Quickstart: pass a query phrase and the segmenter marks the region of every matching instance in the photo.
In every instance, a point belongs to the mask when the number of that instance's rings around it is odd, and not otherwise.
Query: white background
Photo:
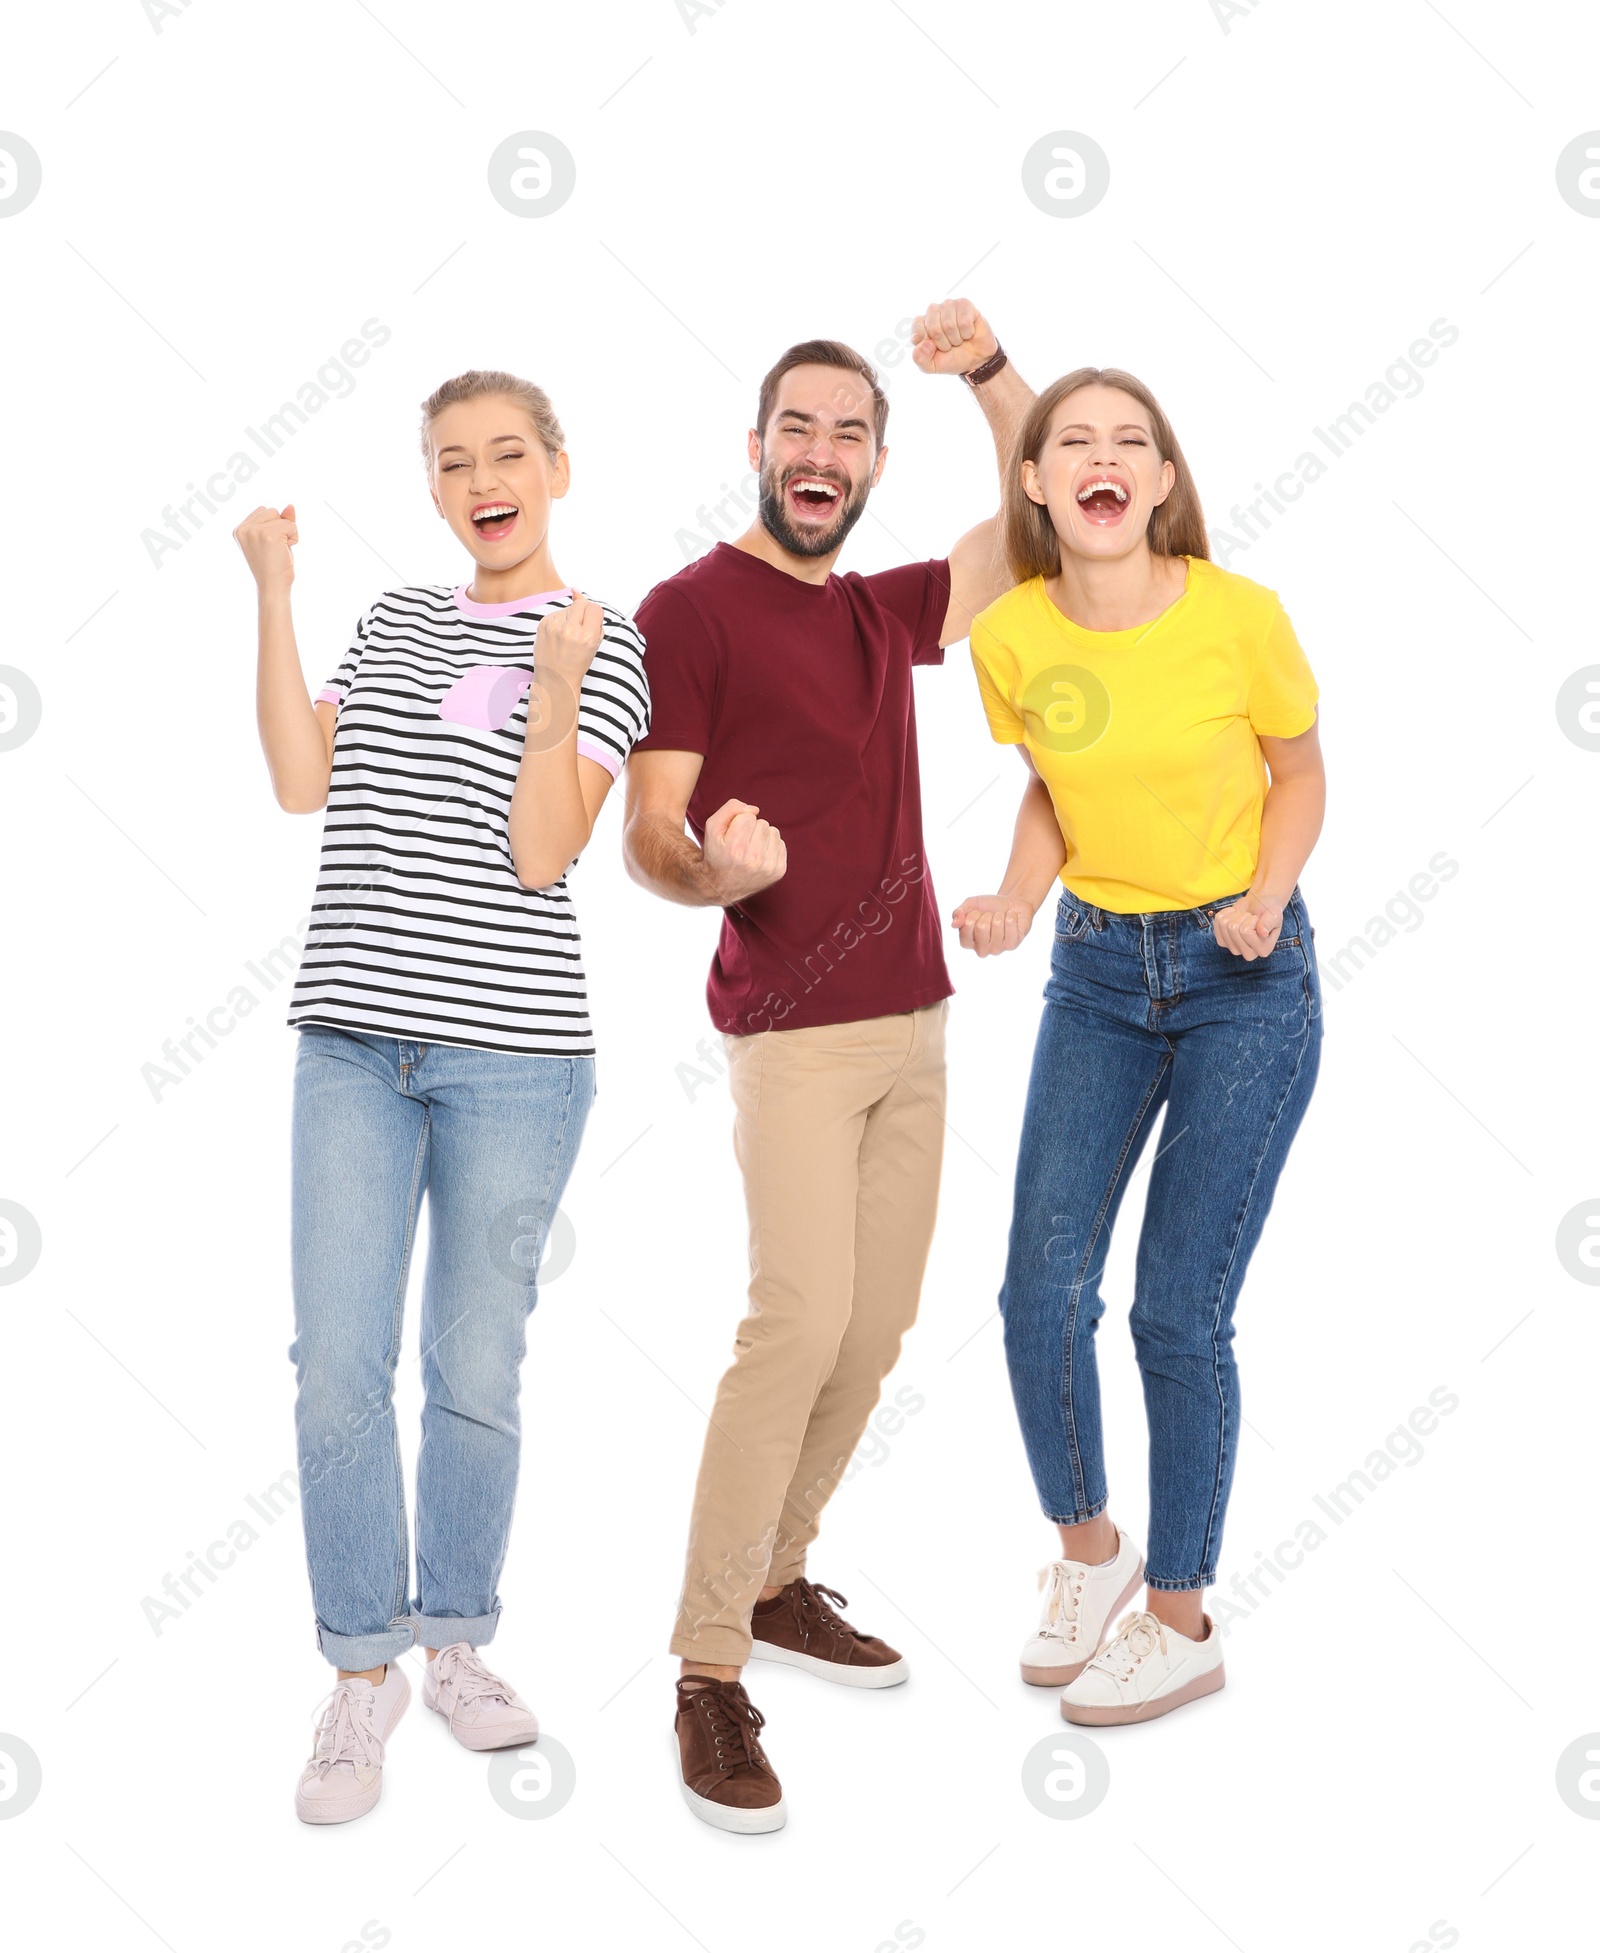
[[[1560,1219],[1595,1194],[1593,820],[1600,761],[1557,722],[1557,688],[1600,656],[1592,624],[1594,220],[1557,194],[1556,156],[1600,120],[1593,12],[1472,0],[1109,6],[614,1],[587,9],[87,0],[11,21],[0,118],[43,158],[41,194],[0,224],[5,293],[7,650],[43,696],[40,730],[0,758],[9,932],[0,1189],[43,1229],[38,1267],[3,1291],[5,1532],[0,1729],[39,1756],[43,1791],[0,1828],[7,1940],[116,1948],[581,1947],[1186,1944],[1247,1952],[1580,1944],[1600,1834],[1557,1795],[1557,1757],[1600,1724],[1593,1624],[1595,1293],[1556,1257]],[[396,1734],[380,1809],[335,1831],[298,1825],[290,1796],[328,1673],[315,1648],[296,1514],[266,1526],[245,1502],[292,1468],[284,986],[159,1099],[141,1073],[306,913],[318,827],[275,810],[253,731],[253,589],[227,530],[255,500],[299,506],[299,641],[319,684],[377,589],[464,573],[424,490],[415,406],[446,375],[501,364],[547,385],[567,427],[575,485],[554,532],[561,575],[626,606],[680,565],[697,510],[739,479],[759,374],[792,339],[828,333],[869,348],[953,288],[974,296],[1035,385],[1082,361],[1128,366],[1152,384],[1178,427],[1215,529],[1439,319],[1460,338],[1232,568],[1280,590],[1322,683],[1331,819],[1304,881],[1325,962],[1442,850],[1460,869],[1328,1003],[1323,1075],[1238,1311],[1246,1417],[1222,1594],[1439,1388],[1460,1405],[1312,1554],[1228,1624],[1226,1692],[1149,1728],[1097,1732],[1111,1787],[1092,1813],[1045,1817],[1022,1794],[1024,1756],[1066,1726],[1015,1671],[1053,1535],[1035,1510],[992,1317],[1048,929],[1003,963],[958,962],[945,1194],[921,1318],[891,1384],[925,1400],[831,1507],[812,1569],[912,1660],[911,1685],[876,1696],[754,1671],[793,1817],[776,1837],[729,1839],[690,1817],[675,1782],[669,1634],[701,1428],[742,1305],[744,1228],[725,1081],[695,1082],[715,916],[667,907],[624,878],[613,803],[576,878],[600,1042],[600,1094],[567,1202],[578,1250],[533,1319],[523,1482],[494,1656],[578,1762],[577,1794],[555,1815],[521,1822],[418,1703]],[[891,371],[890,462],[844,567],[936,555],[994,504],[993,456],[974,403],[902,362]],[[1003,862],[1020,770],[987,740],[964,647],[917,679],[928,847],[942,907],[994,885]],[[371,318],[391,339],[224,511],[156,565],[140,537]],[[1144,1420],[1126,1328],[1137,1204],[1113,1251],[1101,1343],[1115,1515],[1143,1536]],[[511,216],[487,192],[489,153],[520,130],[553,132],[577,158],[576,194],[544,217]],[[1024,151],[1057,129],[1088,133],[1111,158],[1110,194],[1084,215],[1045,215],[1022,192]],[[259,1537],[158,1634],[143,1602],[241,1518]],[[406,1366],[399,1415],[414,1443],[417,1371]]]

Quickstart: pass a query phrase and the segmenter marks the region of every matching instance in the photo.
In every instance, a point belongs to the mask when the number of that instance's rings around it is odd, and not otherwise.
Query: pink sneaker
[[[490,1671],[469,1644],[460,1641],[443,1648],[426,1663],[422,1689],[424,1705],[445,1717],[456,1740],[472,1751],[486,1751],[523,1745],[536,1741],[539,1726],[535,1714],[513,1689]]]
[[[328,1700],[315,1732],[313,1753],[302,1773],[295,1795],[296,1814],[304,1823],[337,1824],[366,1814],[380,1799],[387,1740],[410,1700],[410,1688],[398,1663],[390,1662],[382,1683],[375,1685],[355,1677],[339,1681]]]

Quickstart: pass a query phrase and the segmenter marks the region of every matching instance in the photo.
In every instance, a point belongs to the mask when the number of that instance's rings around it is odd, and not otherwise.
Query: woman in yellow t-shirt
[[[1296,883],[1321,827],[1324,793],[1315,680],[1275,594],[1211,564],[1198,493],[1166,417],[1147,388],[1127,373],[1081,368],[1044,390],[1023,425],[1005,494],[1004,539],[1017,586],[973,620],[972,654],[993,738],[1020,747],[1029,773],[1001,892],[967,899],[953,914],[962,944],[984,957],[1016,947],[1059,877],[1054,946],[1021,1137],[1002,1311],[1010,1381],[1040,1501],[1060,1530],[1061,1556],[1043,1571],[1044,1613],[1021,1658],[1027,1680],[1063,1688],[1062,1713],[1089,1725],[1145,1720],[1223,1685],[1220,1639],[1202,1600],[1214,1580],[1241,1419],[1232,1322],[1235,1302],[1318,1070],[1322,1005],[1309,921]],[[1100,1279],[1119,1202],[1164,1104],[1167,1122],[1150,1171],[1131,1320],[1151,1438],[1148,1563],[1108,1516],[1095,1351]],[[1146,1601],[1112,1629],[1144,1578]]]

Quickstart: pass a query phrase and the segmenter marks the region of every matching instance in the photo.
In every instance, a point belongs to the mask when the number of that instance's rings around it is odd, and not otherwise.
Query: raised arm
[[[519,881],[526,887],[541,888],[554,884],[587,844],[613,779],[606,767],[577,752],[578,707],[583,679],[599,649],[604,627],[603,608],[575,590],[570,604],[541,618],[535,640],[534,675],[530,691],[524,748],[508,814],[508,840]]]
[[[944,646],[966,637],[972,617],[1005,592],[1014,583],[1003,553],[998,512],[960,537],[950,549],[951,594],[940,641]],[[1001,348],[993,329],[968,299],[953,299],[933,305],[913,323],[912,358],[924,372],[946,375],[966,375],[995,357]],[[996,373],[966,390],[973,393],[990,426],[996,448],[997,468],[1003,486],[1016,438],[1035,396],[1009,360]]]
[[[735,799],[728,800],[706,823],[704,849],[685,830],[687,811],[703,765],[702,754],[664,750],[634,753],[629,761],[624,836],[624,860],[631,878],[668,900],[691,906],[729,907],[781,879],[787,868],[786,848],[778,830],[759,818],[759,808]]]
[[[258,729],[276,800],[288,812],[310,812],[324,807],[330,785],[336,708],[327,702],[313,706],[302,670],[293,625],[290,593],[294,575],[292,549],[299,539],[294,508],[291,503],[280,510],[260,506],[233,531],[255,579],[258,592],[258,654],[256,700]]]

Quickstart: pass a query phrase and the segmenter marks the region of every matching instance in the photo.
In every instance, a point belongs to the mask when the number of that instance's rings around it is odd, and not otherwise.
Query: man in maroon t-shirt
[[[793,346],[763,380],[748,454],[761,479],[758,517],[749,530],[655,587],[638,610],[652,698],[652,728],[630,757],[625,852],[631,874],[666,899],[725,911],[707,999],[725,1041],[750,1221],[751,1299],[709,1421],[693,1508],[684,1593],[671,1647],[682,1659],[677,1722],[686,1798],[698,1815],[726,1830],[767,1831],[785,1822],[781,1789],[755,1735],[762,1724],[739,1679],[751,1655],[778,1660],[853,1686],[888,1686],[905,1679],[906,1662],[881,1640],[853,1629],[805,1574],[805,1555],[915,1314],[933,1228],[943,1143],[944,1017],[951,991],[922,833],[911,670],[966,636],[971,617],[1010,585],[991,519],[959,539],[948,557],[867,576],[832,569],[884,468],[887,401],[867,360],[836,341]],[[936,304],[913,327],[913,356],[924,371],[963,376],[989,419],[1001,458],[1033,397],[970,302]]]

